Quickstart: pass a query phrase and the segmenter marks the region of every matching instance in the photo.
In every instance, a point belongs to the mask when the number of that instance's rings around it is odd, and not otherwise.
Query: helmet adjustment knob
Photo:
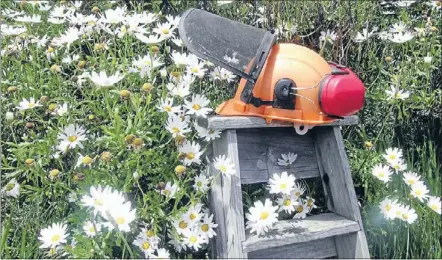
[[[294,109],[295,105],[295,100],[296,84],[293,80],[286,78],[282,78],[275,84],[274,91],[274,98],[273,107],[277,108],[290,109]]]

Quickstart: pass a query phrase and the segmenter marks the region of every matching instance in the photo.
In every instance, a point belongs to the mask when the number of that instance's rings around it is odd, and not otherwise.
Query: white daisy
[[[335,40],[337,36],[335,32],[333,31],[327,30],[327,32],[321,31],[321,35],[319,39],[320,39],[321,42],[326,41],[332,44]]]
[[[148,45],[155,45],[163,41],[165,39],[158,35],[153,35],[145,36],[144,34],[138,33],[134,33],[135,37],[142,42]]]
[[[410,92],[408,91],[404,91],[399,89],[392,85],[391,84],[391,89],[385,91],[388,96],[387,95],[387,100],[397,99],[398,100],[403,100],[407,99],[410,95]]]
[[[201,138],[208,142],[215,139],[220,137],[221,132],[219,130],[207,129],[196,124],[194,124],[194,127],[198,134],[199,138]]]
[[[91,76],[89,77],[91,81],[97,85],[99,87],[108,87],[112,86],[117,83],[125,77],[118,72],[114,75],[110,76],[107,76],[105,71],[101,71],[98,75],[96,72],[92,72]]]
[[[157,247],[157,243],[153,243],[153,242],[145,233],[141,232],[140,232],[136,239],[133,243],[134,245],[139,247],[141,251],[145,254],[152,254],[155,250]]]
[[[306,204],[310,211],[314,208],[317,208],[317,205],[314,204],[315,200],[315,199],[308,196],[306,196],[305,203]]]
[[[209,184],[210,182],[208,178],[206,178],[206,176],[202,174],[195,176],[193,187],[197,192],[205,193],[206,192],[209,190]]]
[[[416,183],[411,185],[411,190],[410,194],[414,197],[420,200],[421,202],[428,197],[429,190],[427,189],[426,185],[420,182],[421,183]]]
[[[23,98],[23,99],[16,108],[20,110],[21,111],[29,109],[34,109],[32,108],[43,106],[39,103],[38,99],[36,102],[35,100],[32,96],[29,100],[29,102],[27,99]]]
[[[376,32],[377,28],[374,28],[370,33],[367,28],[364,28],[361,34],[359,31],[354,39],[355,42],[359,43],[367,40]]]
[[[379,207],[381,210],[383,214],[386,219],[394,219],[395,217],[395,209],[398,205],[397,201],[396,200],[392,201],[392,200],[386,198],[380,203]]]
[[[185,234],[190,233],[190,229],[191,227],[190,223],[189,223],[181,217],[179,218],[175,218],[172,223],[177,233],[181,235]]]
[[[161,100],[159,105],[156,107],[162,112],[166,112],[169,114],[175,114],[181,112],[181,106],[173,106],[173,102],[175,101],[171,98],[166,98]]]
[[[389,39],[391,41],[395,43],[404,43],[413,39],[415,35],[413,33],[406,31],[408,32],[400,33],[396,33],[392,35]]]
[[[203,216],[203,215],[201,212],[203,204],[199,203],[197,203],[197,204],[190,207],[189,208],[186,213],[182,216],[182,219],[186,221],[190,226],[195,226],[200,221]]]
[[[407,164],[401,159],[400,159],[390,162],[390,166],[397,171],[403,171],[407,169]]]
[[[278,165],[283,166],[288,166],[292,164],[297,158],[297,154],[295,154],[290,152],[287,154],[281,154],[282,159],[278,159]]]
[[[417,219],[418,217],[414,209],[409,207],[410,206],[405,206],[402,214],[401,219],[409,224],[410,224],[414,223]]]
[[[431,63],[432,61],[432,57],[428,55],[422,59],[425,61],[423,62],[427,63]]]
[[[116,191],[112,191],[112,189],[108,186],[103,188],[99,184],[98,187],[91,186],[90,191],[90,195],[84,195],[81,200],[84,206],[89,207],[94,209],[94,214],[101,213],[103,217],[106,216],[106,211],[113,205],[120,205],[124,203],[125,199],[122,194]]]
[[[208,241],[207,237],[201,234],[199,230],[192,230],[189,232],[184,234],[185,238],[184,240],[187,245],[189,248],[193,248],[196,251],[198,251],[201,247],[204,244],[208,243]]]
[[[201,95],[197,94],[192,96],[192,100],[190,101],[185,100],[185,104],[184,106],[189,110],[185,113],[187,114],[194,115],[205,118],[206,117],[208,113],[212,111],[212,109],[207,107],[211,101],[208,99],[203,95]]]
[[[418,183],[421,182],[420,177],[417,173],[411,172],[404,172],[403,175],[404,176],[403,180],[404,180],[406,184],[410,185],[410,186]]]
[[[173,51],[171,55],[171,57],[176,66],[179,67],[186,66],[188,64],[187,57],[186,53],[182,53],[174,51]]]
[[[306,218],[307,215],[306,214],[310,211],[308,206],[306,205],[308,204],[299,204],[295,209],[296,213],[293,218],[296,219],[302,219]]]
[[[284,211],[289,214],[290,214],[295,211],[295,207],[299,205],[300,204],[297,200],[297,198],[293,193],[290,195],[284,195],[280,198],[277,199],[277,203],[279,207],[278,213],[279,212]]]
[[[184,120],[179,116],[174,114],[170,114],[167,123],[166,128],[172,135],[175,138],[180,137],[184,137],[185,134],[190,132],[191,130],[189,129],[188,122],[185,118]]]
[[[8,196],[10,196],[16,198],[20,195],[20,186],[16,180],[17,179],[13,178],[2,188],[2,192],[3,192]]]
[[[250,233],[256,232],[258,236],[259,235],[264,235],[273,224],[277,222],[277,213],[278,207],[272,205],[272,202],[268,199],[266,199],[264,204],[260,201],[256,201],[253,206],[249,209],[249,213],[246,214],[247,221],[246,226],[247,229],[251,229]]]
[[[429,196],[427,204],[431,209],[440,215],[441,213],[441,208],[442,206],[440,197]]]
[[[280,194],[290,195],[290,194],[293,189],[295,185],[295,181],[296,179],[294,175],[290,175],[286,172],[282,172],[281,174],[274,173],[272,177],[272,178],[269,179],[269,184],[268,188],[270,193],[273,194],[277,193],[275,194],[282,193]]]
[[[126,8],[124,7],[117,7],[114,9],[108,9],[104,12],[104,16],[100,19],[104,22],[102,23],[116,24],[120,23],[124,21],[126,16]]]
[[[61,151],[66,151],[66,149],[73,149],[78,146],[81,148],[84,148],[82,143],[80,142],[87,140],[86,135],[86,130],[78,125],[71,124],[69,125],[63,129],[63,132],[58,134],[56,138],[60,140],[60,142],[59,146]]]
[[[302,184],[298,183],[295,183],[295,184],[292,190],[291,195],[294,195],[295,196],[295,200],[296,200],[301,197],[304,193],[305,192],[305,188]]]
[[[183,154],[183,161],[184,165],[188,166],[192,164],[193,163],[198,164],[202,163],[201,162],[200,158],[204,151],[200,151],[201,147],[197,142],[191,142],[186,140],[178,149],[179,153]]]
[[[165,22],[167,23],[158,24],[156,28],[152,30],[154,31],[153,32],[157,34],[163,39],[168,39],[174,36],[174,32],[173,32],[176,28],[176,26],[175,26],[169,22]]]
[[[209,216],[209,214],[205,213],[201,223],[200,222],[199,227],[200,233],[204,236],[209,239],[215,236],[216,236],[215,228],[219,225],[214,223],[213,222],[213,214]]]
[[[67,228],[66,224],[60,223],[53,223],[52,226],[45,228],[40,231],[40,235],[39,239],[42,243],[42,245],[38,248],[54,248],[59,245],[66,243],[67,241],[68,234],[67,233]]]
[[[388,166],[384,166],[380,164],[379,164],[375,166],[372,171],[372,175],[374,176],[385,183],[389,182],[390,181],[390,177],[392,174]]]
[[[2,23],[1,26],[1,32],[3,36],[12,36],[19,35],[26,32],[27,30],[27,28],[26,27],[18,26],[11,26]]]
[[[239,61],[236,57],[237,53],[235,51],[232,55],[232,57],[229,57],[226,53],[226,56],[225,54],[223,58],[227,63],[238,64],[239,62]]]
[[[130,232],[130,228],[129,224],[136,219],[136,209],[131,209],[131,201],[127,201],[122,204],[120,203],[112,203],[110,207],[108,208],[108,212],[113,221],[116,226],[120,231],[129,232]],[[109,220],[107,217],[103,216],[104,217]]]
[[[161,248],[157,249],[157,254],[155,254],[150,258],[157,259],[170,259],[170,255],[169,251],[164,248]]]
[[[166,85],[166,86],[169,91],[171,92],[172,96],[178,96],[182,98],[186,97],[187,96],[191,93],[190,90],[190,84],[184,84],[182,83],[174,84],[170,82]]]
[[[195,76],[199,78],[203,78],[207,70],[208,69],[204,69],[204,65],[203,63],[199,61],[198,57],[195,55],[189,54],[188,59],[187,73]]]
[[[392,162],[396,160],[401,159],[403,155],[402,150],[397,148],[388,148],[383,156],[388,162]]]
[[[235,165],[232,161],[230,161],[232,160],[224,155],[220,155],[213,160],[214,168],[218,170],[227,177],[229,177],[236,174]]]
[[[392,214],[394,213],[394,218],[398,219],[402,219],[402,214],[406,212],[406,210],[404,206],[405,205],[398,204],[397,203],[395,207],[393,207],[393,211],[394,211]]]
[[[54,115],[62,116],[68,113],[68,104],[64,103],[63,105],[57,105],[56,109],[50,114]]]
[[[168,182],[167,182],[164,188],[164,189],[161,190],[161,194],[167,197],[168,198],[175,198],[175,196],[176,192],[180,190],[179,186],[175,183],[172,185],[170,181]]]
[[[79,159],[78,157],[77,162],[75,168],[79,167],[80,166],[87,167],[91,168],[94,161],[94,159],[88,156],[89,155],[83,156],[83,155],[79,153]]]
[[[101,224],[96,222],[95,225],[91,221],[87,221],[83,226],[83,229],[86,234],[88,237],[92,237],[96,236],[97,233],[101,231]]]

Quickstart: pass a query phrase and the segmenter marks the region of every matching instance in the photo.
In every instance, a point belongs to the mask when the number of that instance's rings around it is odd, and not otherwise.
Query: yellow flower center
[[[54,49],[51,47],[50,46],[47,50],[48,53],[50,53],[54,52]]]
[[[281,183],[280,185],[280,189],[286,189],[287,188],[287,184],[285,183]]]
[[[313,206],[313,201],[312,200],[308,200],[307,203],[308,206],[311,207]]]
[[[295,195],[298,197],[302,194],[298,191],[294,193],[296,194]]]
[[[173,127],[172,130],[173,133],[180,133],[180,129],[176,127]]]
[[[27,106],[29,107],[27,108],[32,108],[36,105],[35,104],[30,102],[30,104],[29,102]]]
[[[283,204],[285,205],[283,206],[290,206],[291,204],[291,200],[287,199],[286,199]]]
[[[90,233],[95,233],[95,229],[94,226],[90,226],[89,229],[88,229]]]
[[[10,183],[6,185],[6,189],[7,191],[11,191],[15,186],[15,184],[14,183]]]
[[[199,72],[199,68],[197,67],[192,67],[191,70],[192,73],[198,73]]]
[[[169,29],[165,28],[164,27],[161,31],[163,34],[168,35],[170,31]]]
[[[194,159],[195,158],[195,154],[191,152],[190,152],[186,154],[186,158],[190,160]]]
[[[141,146],[143,143],[143,139],[141,138],[135,138],[132,142],[133,145],[137,146]]]
[[[399,210],[396,211],[396,215],[397,217],[401,216],[402,212]]]
[[[434,205],[431,205],[431,209],[435,210],[435,211],[439,209],[440,206],[436,204],[432,204]]]
[[[410,185],[415,184],[415,181],[413,179],[409,179],[408,182]]]
[[[54,243],[59,241],[61,237],[59,234],[56,234],[52,236],[51,241],[54,242]]]
[[[168,195],[170,191],[166,189],[162,192],[166,195]]]
[[[97,206],[103,206],[103,204],[102,200],[98,199],[95,199],[94,201],[94,205]]]
[[[164,108],[163,109],[168,112],[172,112],[172,108],[169,106],[164,106]]]
[[[199,110],[201,109],[201,106],[197,104],[194,104],[192,107],[193,109],[198,111]]]
[[[408,219],[408,214],[402,214],[402,216],[404,219]]]
[[[146,233],[146,234],[149,238],[155,235],[155,234],[152,230],[148,230]]]
[[[202,182],[200,181],[199,181],[195,184],[199,187],[203,186],[202,185]]]
[[[389,204],[388,203],[385,207],[385,209],[387,212],[391,210],[392,208],[393,207]]]
[[[385,177],[385,176],[384,172],[380,172],[379,174],[379,178],[380,176],[381,178],[384,177]]]
[[[55,177],[59,174],[59,170],[58,169],[54,169],[49,172],[50,176]]]
[[[142,246],[143,249],[146,250],[150,248],[150,245],[147,241],[143,243]]]
[[[150,66],[151,66],[152,62],[150,60],[146,60],[144,63],[145,65]]]
[[[117,218],[116,219],[116,223],[120,225],[124,224],[125,222],[125,218],[121,216]]]
[[[191,221],[192,220],[196,219],[197,215],[198,214],[192,213],[191,213],[189,217],[190,217]]]
[[[301,205],[297,207],[296,210],[299,214],[300,213],[303,211],[303,207]]]
[[[190,242],[192,243],[196,243],[198,239],[197,238],[196,236],[191,236],[189,239]]]
[[[397,158],[395,154],[390,154],[389,157],[390,160],[395,160]]]
[[[266,212],[262,212],[260,215],[260,219],[263,220],[267,219],[269,217],[269,213],[265,211]]]
[[[34,160],[32,159],[26,159],[25,162],[28,166],[29,165],[33,164]]]
[[[182,220],[182,221],[179,222],[179,228],[184,229],[188,227],[186,226],[188,226],[186,222]]]
[[[74,142],[79,138],[77,136],[73,135],[74,136],[69,136],[68,138],[69,142]]]
[[[84,165],[88,165],[92,163],[92,158],[88,156],[86,156],[82,158],[82,162]]]
[[[201,226],[201,230],[204,232],[208,232],[209,228],[209,225],[208,224],[204,224]]]
[[[415,193],[417,196],[421,196],[421,194],[422,194],[420,190],[416,190]]]
[[[223,165],[219,167],[222,172],[226,172],[227,171],[227,167],[224,165]]]

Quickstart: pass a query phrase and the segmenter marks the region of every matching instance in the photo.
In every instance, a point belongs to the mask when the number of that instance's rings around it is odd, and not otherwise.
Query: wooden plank
[[[264,118],[259,117],[245,116],[225,116],[218,115],[205,118],[198,118],[197,121],[199,125],[208,128],[216,130],[232,129],[255,128],[261,128],[284,127],[293,127],[293,123],[284,121],[278,121],[274,120],[269,125]],[[350,116],[329,123],[318,125],[316,126],[329,126],[354,125],[359,123],[358,116]]]
[[[347,157],[341,133],[339,126],[315,128],[313,134],[316,136],[315,141],[315,146],[317,146],[318,158],[321,162],[323,174],[328,176],[328,183],[324,183],[328,188],[333,201],[333,208],[334,212],[358,223],[361,228],[360,232],[339,237],[336,242],[338,257],[343,258],[369,258],[368,245],[363,230],[363,226],[351,175]]]
[[[213,192],[212,195],[218,197],[214,199],[212,206],[216,208],[215,213],[223,215],[216,218],[220,222],[217,222],[218,226],[216,231],[222,233],[222,235],[217,235],[216,240],[216,256],[219,258],[247,258],[247,254],[242,251],[242,243],[245,239],[245,230],[242,198],[242,194],[240,178],[240,168],[238,154],[237,139],[235,130],[228,130],[221,133],[221,137],[213,142],[213,156],[225,155],[232,160],[236,168],[236,174],[232,176],[228,177],[219,174],[212,167],[212,176],[215,175],[218,180],[212,187]]]
[[[248,253],[249,258],[254,259],[256,258],[261,259],[321,259],[329,257],[333,257],[337,255],[334,239],[332,237],[301,243],[271,248],[269,249],[254,251]]]
[[[246,241],[243,242],[243,247],[245,252],[260,250],[287,245],[306,242],[334,236],[356,232],[360,230],[358,223],[347,219],[334,213],[326,213],[318,215],[305,218],[307,219],[297,220],[281,221],[277,222],[271,230],[263,236],[248,234]]]
[[[311,178],[320,176],[312,135],[308,133],[305,135],[297,135],[293,128],[273,128],[271,129],[245,129],[237,130],[239,161],[241,169],[241,178],[242,184],[246,184],[266,182],[275,173],[280,173],[284,171],[294,175],[298,178]],[[282,153],[288,154],[290,152],[297,154],[297,159],[291,166],[279,166],[277,163]]]

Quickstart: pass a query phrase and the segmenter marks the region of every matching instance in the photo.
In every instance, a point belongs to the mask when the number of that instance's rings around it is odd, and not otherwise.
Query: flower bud
[[[126,136],[125,139],[126,143],[132,143],[132,142],[135,137],[135,135],[131,134],[130,134]]]
[[[34,127],[34,123],[30,122],[27,122],[25,126],[27,129],[32,129]]]
[[[120,93],[120,97],[123,99],[128,99],[130,97],[131,93],[129,90],[123,89],[125,90],[121,90]]]
[[[165,183],[163,182],[159,182],[157,186],[157,187],[159,190],[163,190],[165,187]]]
[[[14,115],[13,112],[6,112],[6,116],[5,117],[7,121],[12,121],[14,119]]]
[[[86,64],[86,61],[82,60],[78,62],[77,66],[80,70],[81,69],[85,68]]]
[[[51,103],[50,105],[49,103],[48,110],[50,110],[51,112],[55,111],[56,107],[57,109],[57,104],[53,103]]]
[[[103,152],[101,155],[101,159],[106,162],[110,162],[111,160],[111,153],[107,151]]]
[[[152,90],[152,86],[151,83],[144,83],[142,87],[142,91],[146,92],[150,92]]]
[[[391,62],[392,61],[392,57],[391,56],[387,56],[387,58],[386,56],[384,60],[387,62]]]
[[[47,96],[41,96],[40,99],[41,102],[47,102],[49,99],[49,97]]]
[[[179,176],[183,174],[184,172],[185,174],[186,168],[184,165],[179,165],[175,167],[175,173]]]
[[[167,76],[167,70],[163,68],[163,69],[160,70],[160,75],[162,78],[166,78]]]
[[[25,160],[25,162],[26,166],[30,168],[31,167],[34,165],[34,159],[29,158]]]
[[[9,93],[13,93],[17,91],[19,89],[15,86],[11,86],[7,88],[7,90]]]
[[[101,10],[96,6],[95,5],[92,9],[93,14],[94,13],[97,13]]]

